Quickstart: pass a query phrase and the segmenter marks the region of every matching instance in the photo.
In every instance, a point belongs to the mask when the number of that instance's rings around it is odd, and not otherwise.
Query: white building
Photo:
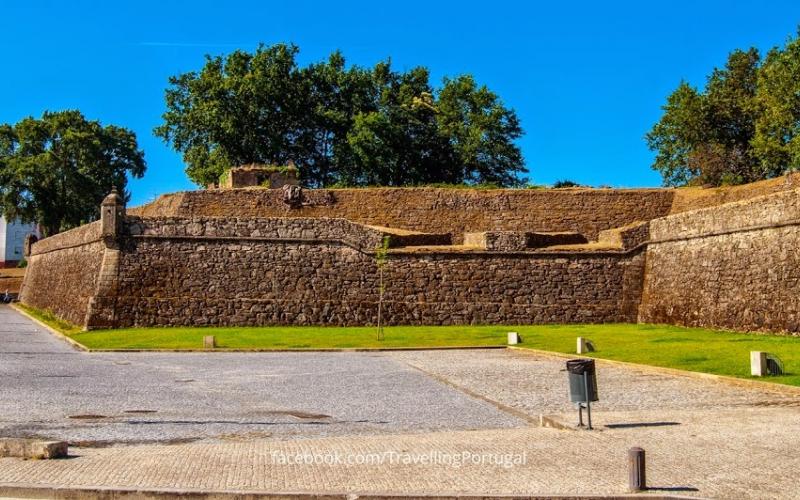
[[[0,217],[0,255],[4,256],[0,267],[15,267],[19,261],[23,259],[23,246],[26,235],[33,234],[40,238],[38,226],[32,223],[28,224],[24,224],[18,221],[7,222],[6,217]]]

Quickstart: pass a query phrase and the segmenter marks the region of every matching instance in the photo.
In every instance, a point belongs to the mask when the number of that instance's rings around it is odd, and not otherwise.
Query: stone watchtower
[[[106,245],[110,248],[115,248],[122,228],[122,223],[126,213],[124,199],[117,191],[115,186],[109,195],[105,197],[101,204],[101,215],[102,235]]]
[[[106,247],[103,252],[101,265],[98,277],[95,294],[89,301],[85,325],[85,329],[108,328],[114,328],[116,324],[116,314],[114,303],[116,297],[120,255],[120,236],[123,230],[124,219],[126,214],[124,199],[114,187],[109,195],[104,198],[101,204],[101,222],[102,240]]]

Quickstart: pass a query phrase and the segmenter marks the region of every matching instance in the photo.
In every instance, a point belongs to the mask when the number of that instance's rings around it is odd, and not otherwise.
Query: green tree
[[[668,97],[662,117],[646,136],[649,148],[657,153],[652,167],[660,172],[666,185],[682,185],[690,182],[715,184],[750,182],[764,177],[759,162],[750,144],[755,134],[755,124],[759,114],[756,96],[760,56],[757,50],[752,48],[747,51],[738,50],[731,53],[724,68],[715,68],[707,80],[705,89],[701,92],[684,82]]]
[[[315,187],[333,185],[404,185],[442,182],[453,183],[493,182],[504,186],[519,182],[519,174],[526,172],[522,156],[515,142],[523,133],[514,111],[505,107],[496,95],[467,76],[445,81],[441,91],[430,86],[428,70],[420,67],[404,72],[394,71],[387,60],[370,69],[347,65],[341,53],[335,51],[326,61],[301,67],[296,64],[297,46],[280,44],[269,47],[261,46],[252,54],[238,50],[225,57],[208,57],[202,70],[173,77],[166,92],[167,109],[155,133],[183,154],[189,178],[202,186],[216,181],[226,168],[252,162],[283,164],[291,159],[299,167],[304,185]]]
[[[277,45],[269,48],[260,47],[254,55],[238,50],[224,58],[220,57],[206,57],[206,63],[200,72],[191,72],[170,78],[170,85],[165,94],[167,110],[163,116],[164,124],[155,129],[155,134],[172,143],[175,149],[183,153],[188,175],[192,180],[202,185],[215,182],[226,168],[254,161],[284,165],[296,153],[295,132],[299,126],[302,114],[301,107],[307,95],[301,95],[300,76],[295,62],[296,46]]]
[[[387,62],[375,67],[374,76],[377,98],[375,110],[359,113],[347,139],[353,155],[351,166],[344,168],[342,182],[351,185],[371,185],[398,186],[444,182],[457,183],[465,180],[460,163],[447,137],[440,133],[436,107],[427,69],[419,67],[404,73],[393,72]]]
[[[357,114],[363,111],[374,107],[374,92],[371,72],[355,66],[346,69],[344,56],[339,52],[334,52],[326,62],[311,64],[301,70],[302,94],[313,105],[300,108],[305,112],[299,120],[298,147],[295,153],[294,161],[302,166],[304,180],[308,186],[319,187],[341,182],[343,165],[352,164],[352,153],[348,141],[348,133],[353,128]]]
[[[127,175],[142,177],[146,167],[143,153],[138,147],[135,134],[129,130],[111,125],[103,127],[98,121],[89,121],[78,111],[45,112],[40,120],[29,116],[14,125],[0,125],[0,212],[9,219],[20,219],[25,222],[39,222],[45,237],[98,218],[100,202],[113,186],[123,192],[127,184]]]
[[[520,183],[519,175],[525,173],[522,154],[514,141],[522,136],[523,132],[519,119],[513,110],[505,107],[499,97],[485,86],[479,86],[472,76],[464,75],[453,79],[445,79],[444,86],[439,94],[436,106],[442,136],[447,137],[454,147],[456,156],[462,169],[460,176],[469,183],[494,184],[505,186],[516,185]]]
[[[770,176],[780,175],[787,169],[800,169],[800,37],[789,40],[783,49],[775,48],[769,52],[759,73],[757,97],[761,112],[756,124],[756,131],[753,143],[754,150],[761,163],[765,175]]]

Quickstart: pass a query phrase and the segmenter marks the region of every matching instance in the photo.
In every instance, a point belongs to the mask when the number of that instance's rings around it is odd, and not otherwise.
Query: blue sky
[[[202,67],[204,54],[223,54],[238,48],[252,50],[260,43],[293,42],[301,47],[300,63],[319,60],[340,48],[350,63],[369,65],[390,56],[397,68],[428,65],[436,82],[446,75],[470,73],[497,92],[520,116],[527,135],[520,141],[533,182],[546,184],[565,177],[585,184],[627,187],[660,185],[660,176],[649,168],[652,158],[642,137],[660,115],[660,105],[682,78],[701,86],[712,67],[722,65],[733,48],[755,46],[765,51],[795,34],[800,18],[800,2],[679,1],[649,2],[382,2],[157,1],[117,2],[0,0],[0,123],[13,123],[28,115],[39,116],[44,110],[81,109],[87,117],[135,130],[149,165],[145,177],[130,184],[134,204],[143,203],[162,193],[194,188],[184,175],[181,157],[151,134],[164,109],[163,94],[169,76]]]

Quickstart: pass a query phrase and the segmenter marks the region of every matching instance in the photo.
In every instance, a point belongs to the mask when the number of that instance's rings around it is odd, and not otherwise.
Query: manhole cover
[[[90,414],[80,414],[78,415],[71,415],[67,418],[74,419],[83,419],[90,420],[99,419],[103,419],[110,418],[104,415]]]

